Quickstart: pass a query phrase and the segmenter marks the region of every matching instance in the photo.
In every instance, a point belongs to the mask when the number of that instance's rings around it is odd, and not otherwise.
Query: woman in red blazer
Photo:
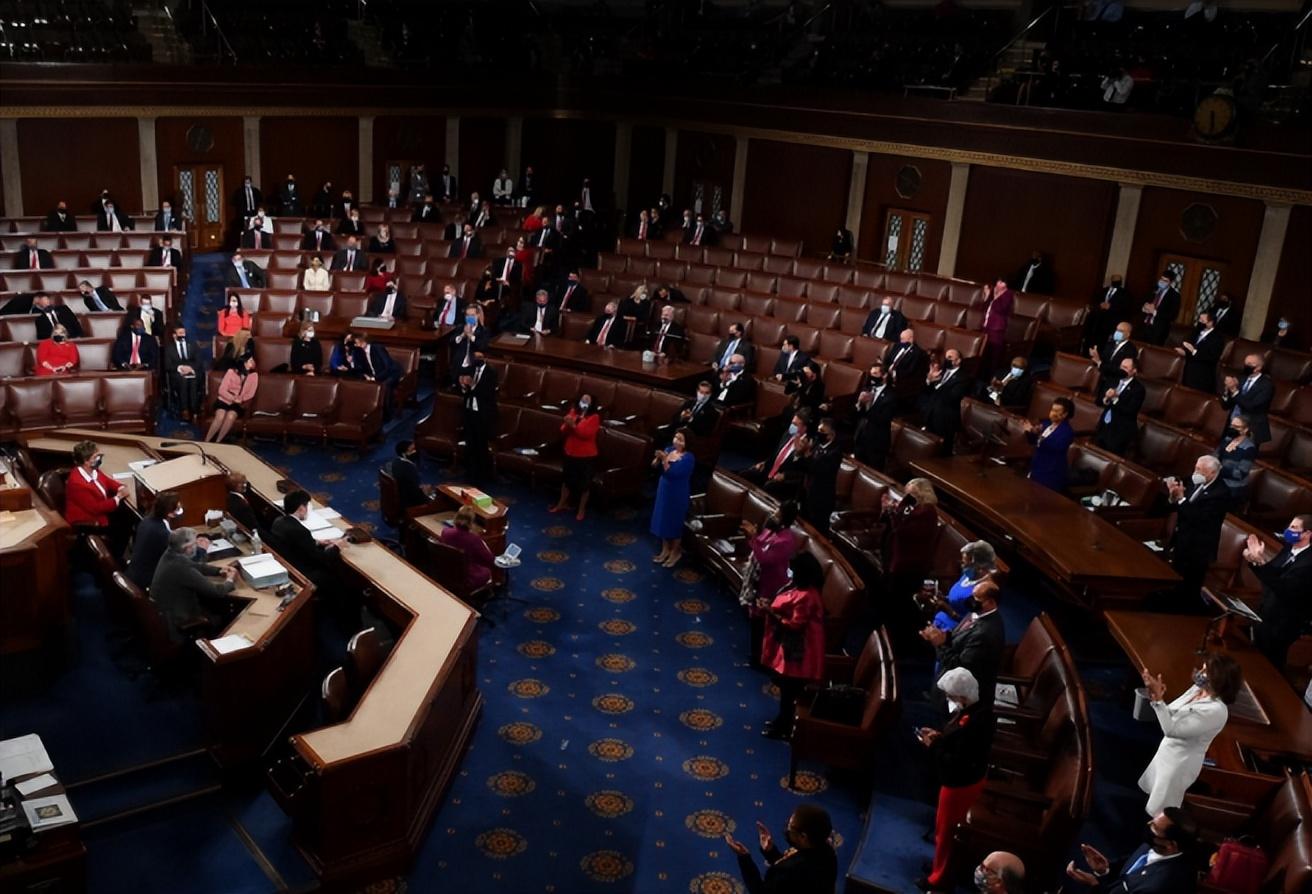
[[[97,445],[90,441],[82,441],[73,447],[74,468],[70,471],[65,488],[66,503],[64,516],[71,525],[86,525],[104,527],[109,526],[109,517],[118,507],[124,496],[121,484],[98,469],[104,457]]]
[[[564,437],[563,480],[558,502],[548,510],[553,513],[567,511],[571,496],[577,496],[579,501],[576,517],[579,521],[584,519],[590,491],[594,463],[598,453],[597,441],[601,424],[601,419],[593,402],[593,396],[585,393],[581,395],[576,407],[571,407],[560,428]]]

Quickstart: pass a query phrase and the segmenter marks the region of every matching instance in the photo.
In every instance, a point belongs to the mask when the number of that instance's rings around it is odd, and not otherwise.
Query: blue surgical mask
[[[789,425],[788,434],[791,436],[795,436],[798,431],[798,427],[795,423]]]
[[[1201,669],[1195,669],[1192,674],[1192,681],[1194,685],[1200,688],[1205,688],[1208,684],[1208,678],[1205,672]]]
[[[1023,368],[1013,366],[1011,369],[1011,375],[1014,377],[1021,377],[1024,372]]]
[[[891,313],[892,308],[888,305],[880,305],[880,313],[885,315]]]
[[[1284,543],[1291,546],[1298,542],[1301,537],[1303,532],[1293,530],[1292,527],[1287,527],[1282,533],[1282,539]]]
[[[1125,340],[1125,333],[1119,330],[1115,330],[1112,335],[1113,342],[1119,343]]]
[[[478,317],[471,315],[465,316],[465,323],[470,326],[478,326]]]
[[[585,400],[580,400],[578,405],[580,409],[584,411],[588,410],[590,406],[590,402]]]

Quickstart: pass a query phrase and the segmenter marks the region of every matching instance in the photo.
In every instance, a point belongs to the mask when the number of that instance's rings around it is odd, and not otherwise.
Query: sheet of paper
[[[123,481],[134,479],[134,473],[130,472],[119,472],[112,475],[112,479]]]
[[[207,553],[213,553],[235,549],[235,545],[223,537],[216,540],[211,540]]]
[[[15,786],[19,793],[25,798],[35,793],[54,786],[59,783],[54,776],[48,773],[44,773],[36,777],[19,782]]]
[[[331,523],[317,512],[311,512],[307,514],[306,518],[301,520],[301,524],[309,530],[313,532],[324,528],[331,527]]]
[[[250,647],[253,642],[243,634],[233,634],[216,639],[211,639],[209,644],[220,654],[226,654]]]
[[[326,527],[312,531],[312,536],[316,542],[326,542],[339,539],[343,536],[343,532],[334,526],[328,525]]]
[[[249,574],[257,576],[286,569],[271,554],[263,553],[258,555],[242,557],[237,560],[243,569]]]
[[[341,513],[330,507],[322,507],[314,511],[316,515],[324,519],[336,519],[341,517]]]
[[[39,736],[34,733],[0,742],[0,775],[8,780],[41,773],[47,773],[53,771],[53,765]]]

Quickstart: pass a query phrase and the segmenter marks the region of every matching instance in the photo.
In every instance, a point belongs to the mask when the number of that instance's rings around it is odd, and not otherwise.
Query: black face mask
[[[1253,365],[1249,364],[1245,364],[1243,368],[1245,375],[1251,377],[1254,373],[1256,369]]]
[[[57,343],[61,343],[65,341],[65,336],[61,335],[53,335],[53,341]]]
[[[874,386],[879,386],[883,385],[884,381],[884,377],[880,376],[871,376],[870,379],[870,383]]]
[[[1118,370],[1117,374],[1117,378],[1122,380],[1130,378],[1130,373],[1124,370]]]
[[[972,596],[966,602],[966,606],[969,611],[977,613],[982,610],[982,606],[979,600]]]

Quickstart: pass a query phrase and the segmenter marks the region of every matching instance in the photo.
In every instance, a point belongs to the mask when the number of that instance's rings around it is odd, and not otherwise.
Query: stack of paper
[[[253,644],[249,638],[242,634],[234,634],[210,640],[211,646],[221,655],[247,648]]]
[[[129,469],[135,473],[140,473],[145,469],[157,463],[157,461],[152,459],[146,459],[130,462],[129,463]]]
[[[325,528],[331,527],[331,522],[318,511],[312,511],[307,513],[306,518],[300,520],[302,525],[312,532]]]
[[[340,539],[344,536],[343,531],[331,525],[311,531],[312,536],[316,542],[322,543]]]
[[[241,574],[253,588],[260,589],[283,584],[288,582],[289,576],[287,569],[278,562],[271,554],[263,553],[242,558],[237,560]]]
[[[39,736],[34,733],[0,742],[0,777],[6,780],[10,780],[41,773],[53,771],[53,766]]]

